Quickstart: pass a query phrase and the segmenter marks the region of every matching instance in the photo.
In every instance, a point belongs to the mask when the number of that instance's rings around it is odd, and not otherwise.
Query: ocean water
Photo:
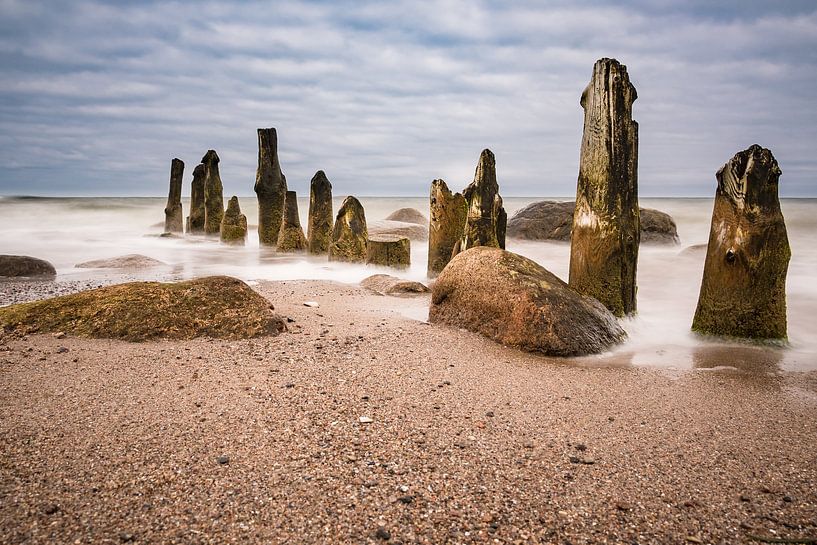
[[[640,205],[665,211],[676,219],[681,246],[641,246],[638,267],[638,316],[624,321],[630,339],[611,353],[584,359],[585,364],[655,366],[672,369],[708,369],[735,368],[746,371],[811,370],[817,367],[817,199],[782,199],[782,206],[793,254],[787,279],[789,345],[781,348],[703,340],[690,332],[706,252],[681,253],[687,246],[707,243],[712,209],[711,198],[641,198]],[[373,267],[328,262],[325,257],[281,255],[259,247],[256,230],[257,212],[255,196],[239,198],[251,228],[246,247],[231,247],[203,237],[160,238],[164,219],[165,198],[40,198],[0,197],[0,254],[34,255],[52,262],[58,270],[58,281],[111,278],[111,270],[78,269],[73,266],[79,262],[131,253],[143,254],[170,264],[165,268],[128,274],[128,278],[180,279],[215,274],[228,274],[250,282],[258,280],[323,279],[355,284],[370,274],[390,271]],[[567,281],[569,261],[569,243],[508,240],[507,249],[532,259]],[[368,221],[381,220],[400,207],[414,207],[428,214],[428,198],[361,197]],[[426,282],[427,242],[412,241],[412,267],[395,275]],[[518,209],[546,197],[504,199],[509,218]],[[427,309],[402,302],[395,309],[414,319],[425,319]],[[305,232],[308,199],[300,198],[299,209]],[[189,201],[183,200],[185,214],[189,209]],[[342,198],[336,198],[334,204],[337,211]]]

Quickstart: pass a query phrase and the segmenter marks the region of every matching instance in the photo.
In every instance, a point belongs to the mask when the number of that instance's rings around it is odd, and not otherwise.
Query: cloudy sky
[[[736,152],[755,142],[772,149],[782,168],[782,196],[817,196],[817,1],[696,1],[638,0],[613,4],[599,1],[507,2],[502,1],[210,2],[202,1],[136,2],[0,0],[0,194],[77,195],[166,195],[171,158],[178,157],[186,162],[185,182],[208,147],[219,151],[226,194],[251,195],[256,172],[256,127],[277,127],[280,159],[290,187],[304,193],[315,170],[325,169],[338,194],[379,195],[425,195],[432,179],[441,177],[457,190],[470,182],[481,149],[494,150],[501,189],[505,196],[567,196],[575,193],[583,115],[578,101],[596,59],[613,56],[626,65],[639,94],[633,113],[640,126],[640,191],[643,196],[710,196],[714,190],[714,172]]]

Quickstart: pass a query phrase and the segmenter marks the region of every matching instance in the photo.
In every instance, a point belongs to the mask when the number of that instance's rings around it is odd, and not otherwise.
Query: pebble
[[[216,460],[218,464],[223,465],[229,464],[230,458],[226,455],[220,455],[222,456],[218,456]]]
[[[319,308],[320,306],[318,302],[312,301],[307,301],[302,304],[305,306],[311,308]]]
[[[391,534],[385,527],[381,526],[379,526],[375,532],[375,537],[384,541],[387,541],[391,539]]]
[[[358,420],[359,420],[359,423],[364,424],[369,424],[374,422],[375,421],[371,418],[367,416],[360,416]]]
[[[63,346],[61,346],[56,349],[56,353],[65,353],[69,352],[69,349]]]

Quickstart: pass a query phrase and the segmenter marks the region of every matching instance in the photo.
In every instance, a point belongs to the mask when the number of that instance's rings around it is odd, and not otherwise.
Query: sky
[[[218,150],[225,194],[252,195],[257,159],[256,128],[277,127],[280,161],[290,188],[306,195],[314,171],[324,169],[338,195],[426,196],[432,179],[442,178],[456,191],[470,183],[482,148],[495,152],[501,193],[506,196],[575,196],[583,118],[579,100],[597,58],[613,57],[625,64],[638,94],[633,113],[639,124],[639,191],[642,196],[713,196],[716,170],[737,152],[755,143],[771,149],[781,165],[780,194],[787,197],[817,196],[817,1],[694,1],[642,0],[612,3],[597,1],[325,1],[217,2],[213,1],[133,2],[0,0],[0,195],[166,196],[172,157],[185,161],[185,195],[195,166],[208,149]]]

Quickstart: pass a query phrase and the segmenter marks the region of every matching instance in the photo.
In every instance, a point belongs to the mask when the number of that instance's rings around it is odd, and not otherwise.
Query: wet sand
[[[468,332],[407,319],[403,314],[420,315],[428,300],[376,296],[353,286],[314,281],[263,283],[255,287],[273,302],[277,311],[294,319],[289,333],[262,340],[131,343],[39,335],[0,341],[0,543],[745,543],[753,534],[770,538],[817,537],[817,372],[781,373],[771,364],[740,366],[746,352],[701,349],[702,368],[731,365],[752,371],[670,371],[621,365],[600,367],[591,359],[572,361],[543,358],[503,347]],[[318,301],[319,308],[304,307],[303,301]]]

